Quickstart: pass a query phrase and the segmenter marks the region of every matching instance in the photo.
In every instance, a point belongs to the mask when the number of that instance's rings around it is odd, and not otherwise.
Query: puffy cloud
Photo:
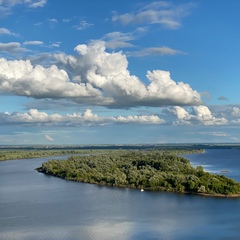
[[[225,118],[220,118],[213,116],[211,112],[207,106],[206,106],[200,105],[202,106],[195,106],[191,108],[191,112],[186,111],[184,108],[177,106],[170,110],[173,113],[177,116],[178,120],[173,123],[177,124],[188,124],[195,125],[193,124],[213,125],[224,125],[228,123],[228,120]]]
[[[15,112],[11,114],[7,112],[1,113],[0,116],[0,122],[5,123],[45,123],[50,121],[50,120],[47,113],[42,112],[38,112],[38,110],[34,109],[32,109],[28,111],[30,112],[25,113],[21,113]]]
[[[170,74],[168,71],[164,71],[156,70],[151,72],[149,71],[148,70],[147,77],[150,81],[150,83],[147,87],[147,94],[149,101],[154,102],[160,101],[161,102],[166,105],[199,105],[201,102],[200,94],[196,91],[192,90],[192,89],[189,84],[186,84],[182,82],[177,83],[171,79]]]
[[[75,126],[82,125],[87,126],[95,124],[103,125],[106,124],[115,124],[113,123],[124,124],[130,123],[137,124],[161,124],[165,123],[165,120],[159,118],[158,116],[154,115],[146,116],[148,115],[130,116],[106,117],[102,117],[92,113],[91,109],[87,109],[84,113],[76,113],[63,115],[56,113],[52,114],[48,114],[44,112],[41,112],[36,109],[31,109],[25,113],[21,113],[15,112],[11,114],[7,112],[0,113],[0,123],[5,124],[30,124],[47,125],[70,126]]]
[[[165,1],[161,1],[157,2],[154,2],[147,5],[139,9],[137,12],[133,13],[127,13],[120,15],[116,13],[114,15],[112,18],[112,21],[118,21],[125,25],[130,24],[159,24],[163,26],[164,27],[171,29],[175,29],[180,27],[182,18],[189,14],[189,10],[193,8],[195,5],[191,3],[189,4],[184,4],[174,5],[173,3]]]
[[[240,120],[231,121],[231,115],[228,119],[214,116],[211,112],[207,106],[189,107],[185,109],[183,107],[175,106],[168,109],[168,112],[173,114],[176,118],[172,120],[170,115],[165,112],[164,119],[155,114],[149,115],[129,115],[125,116],[121,115],[117,116],[102,116],[93,113],[91,109],[87,109],[83,112],[71,113],[65,115],[57,113],[49,114],[43,111],[40,111],[36,109],[31,109],[27,112],[15,112],[11,113],[5,112],[0,113],[0,124],[4,125],[15,124],[19,125],[24,125],[51,126],[62,126],[66,127],[77,126],[88,126],[97,125],[102,126],[108,124],[141,124],[150,125],[154,124],[181,125],[201,125],[205,126],[224,125],[240,125]],[[216,136],[224,136],[223,133],[214,132]]]
[[[200,122],[204,124],[205,125],[223,125],[228,123],[228,121],[227,119],[222,117],[223,118],[218,118],[213,116],[211,112],[207,106],[194,106],[193,108],[196,114],[196,117],[193,118],[195,118]]]
[[[49,68],[45,68],[39,65],[33,66],[30,61],[26,60],[27,61],[20,60],[8,61],[2,57],[0,60],[0,89],[1,91],[13,93],[17,95],[23,96],[27,96],[37,98],[48,98],[85,97],[89,97],[94,96],[94,98],[100,97],[100,92],[89,84],[81,84],[73,83],[69,81],[68,74],[63,70],[59,69],[54,65]]]
[[[28,60],[9,61],[4,58],[0,59],[0,90],[22,96],[26,96],[36,98],[50,98],[55,99],[66,98],[81,104],[90,104],[106,106],[116,108],[121,108],[143,106],[190,105],[198,105],[202,103],[200,94],[188,85],[182,82],[178,83],[171,79],[170,73],[166,71],[156,70],[147,72],[147,77],[149,81],[148,85],[142,82],[137,76],[131,75],[128,69],[128,62],[126,56],[121,52],[116,52],[110,53],[106,52],[105,42],[99,41],[94,41],[87,45],[84,44],[76,46],[75,50],[78,54],[77,56],[67,55],[63,53],[55,54],[49,58],[49,55],[43,57],[50,62],[55,60],[55,64],[47,68],[40,65],[35,66]]]
[[[189,85],[182,82],[177,83],[170,78],[170,72],[157,70],[151,72],[147,72],[147,77],[151,83],[146,86],[137,76],[131,75],[127,68],[128,66],[128,62],[126,56],[120,52],[109,53],[105,51],[105,43],[97,41],[91,43],[88,45],[79,45],[74,49],[80,54],[77,57],[64,55],[65,54],[56,54],[55,57],[59,62],[60,66],[66,69],[67,72],[71,72],[74,76],[73,80],[80,82],[88,82],[94,87],[101,90],[103,95],[109,99],[113,99],[109,103],[109,107],[122,107],[145,106],[181,105],[196,105],[201,104],[201,99],[200,94],[193,90]]]
[[[120,116],[115,119],[116,122],[123,123],[134,123],[151,124],[162,124],[166,122],[165,120],[159,118],[158,116],[154,115],[143,115],[139,116],[131,116],[123,117],[125,116]]]
[[[235,117],[240,117],[240,108],[236,107],[233,107],[231,111],[231,115]]]
[[[183,120],[181,119],[185,120],[189,120],[191,117],[191,116],[184,108],[177,106],[173,107],[173,110],[172,110],[175,115],[177,115],[177,118]]]
[[[229,111],[231,118],[232,116],[231,123],[236,124],[238,125],[240,122],[240,108],[238,107],[232,107],[230,111]]]

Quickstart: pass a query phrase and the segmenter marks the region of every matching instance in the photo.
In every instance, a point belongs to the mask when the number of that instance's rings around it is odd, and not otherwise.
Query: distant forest
[[[240,196],[240,184],[233,180],[222,175],[206,173],[201,165],[195,168],[190,163],[190,161],[178,155],[180,154],[198,152],[203,152],[203,150],[150,150],[146,151],[134,150],[111,150],[113,151],[103,152],[81,156],[72,156],[65,160],[51,160],[42,164],[37,170],[41,172],[68,180],[105,185],[143,189],[147,190],[162,191],[211,195],[226,196]]]

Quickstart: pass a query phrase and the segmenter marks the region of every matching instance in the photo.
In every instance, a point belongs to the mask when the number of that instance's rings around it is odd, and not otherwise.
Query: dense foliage
[[[65,179],[89,183],[93,183],[105,185],[120,186],[135,188],[142,188],[152,190],[156,190],[178,192],[198,193],[205,194],[223,194],[227,195],[236,194],[240,194],[240,184],[222,175],[211,174],[207,172],[204,172],[203,167],[199,166],[196,168],[192,167],[189,160],[174,154],[170,154],[163,151],[137,151],[133,152],[129,151],[121,151],[116,153],[81,156],[72,156],[65,160],[53,160],[43,163],[41,168],[38,168],[38,171]]]
[[[85,154],[90,153],[93,151],[91,150],[72,150],[68,149],[60,150],[36,150],[22,150],[16,149],[18,150],[11,149],[13,150],[0,150],[0,161],[20,159],[27,159],[44,157],[51,156],[56,156],[72,154]]]

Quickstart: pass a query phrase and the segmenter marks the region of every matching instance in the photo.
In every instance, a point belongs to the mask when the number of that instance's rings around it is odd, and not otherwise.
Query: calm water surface
[[[37,159],[0,162],[0,240],[31,240],[35,239],[58,240],[106,240],[110,239],[129,240],[184,240],[199,239],[240,240],[240,199],[216,198],[167,193],[152,192],[108,187],[67,181],[39,173],[33,170],[52,157]],[[228,174],[239,180],[240,160],[240,151],[230,150],[208,150],[205,154],[189,155],[188,157],[194,165],[203,165],[206,170],[217,172],[224,170],[229,170]]]
[[[232,178],[239,182],[240,182],[240,150],[232,149],[210,149],[212,150],[207,150],[206,149],[205,154],[197,154],[185,155],[185,157],[189,159],[194,167],[200,165],[204,167],[205,171],[212,172],[210,173],[222,174]]]

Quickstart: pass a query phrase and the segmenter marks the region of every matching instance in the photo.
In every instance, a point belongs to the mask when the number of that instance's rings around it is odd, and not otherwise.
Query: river
[[[15,160],[0,162],[0,240],[31,240],[35,239],[58,240],[133,240],[196,240],[204,239],[219,240],[240,240],[240,198],[220,198],[160,192],[141,191],[133,189],[127,189],[72,182],[39,173],[33,169],[40,166],[42,162],[58,157],[36,159]],[[220,172],[224,170],[228,170],[227,174],[239,181],[240,177],[240,150],[216,150],[207,150],[205,154],[188,155],[193,165],[203,165],[207,171]]]

